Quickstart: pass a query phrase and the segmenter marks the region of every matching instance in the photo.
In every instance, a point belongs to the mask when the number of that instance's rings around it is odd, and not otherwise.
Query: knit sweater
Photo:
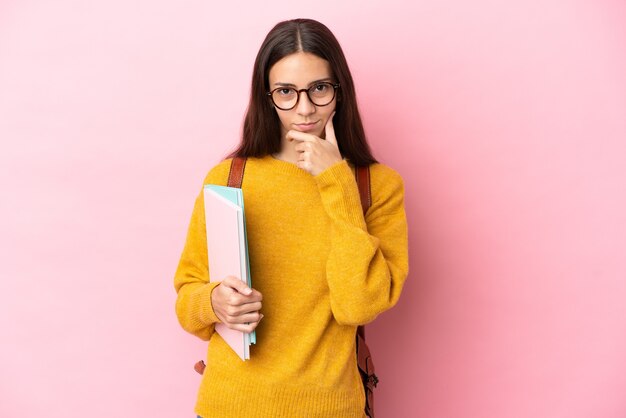
[[[357,326],[370,322],[398,301],[408,270],[407,227],[404,205],[404,189],[401,177],[386,165],[375,164],[370,167],[372,204],[364,218],[352,166],[343,160],[314,176],[291,163],[268,157],[248,159],[242,186],[245,204],[252,286],[263,295],[263,318],[256,329],[257,343],[250,347],[250,360],[243,362],[214,330],[214,324],[219,321],[211,306],[211,292],[219,284],[209,282],[203,196],[202,191],[195,202],[186,242],[174,280],[177,293],[176,312],[182,328],[204,340],[209,340],[206,367],[199,390],[195,411],[204,418],[363,417],[365,397],[356,362],[355,335]],[[226,185],[231,159],[218,163],[206,176],[204,184]]]

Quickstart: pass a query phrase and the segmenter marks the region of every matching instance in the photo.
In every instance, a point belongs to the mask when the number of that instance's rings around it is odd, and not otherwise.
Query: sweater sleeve
[[[211,294],[213,290],[220,282],[211,283],[208,267],[208,262],[203,192],[201,191],[195,202],[185,244],[174,279],[174,285],[177,293],[176,306],[176,313],[182,328],[204,340],[209,340],[214,331],[214,324],[219,321],[213,310],[211,299]],[[226,184],[229,164],[223,162],[210,171],[203,184]]]
[[[315,177],[324,207],[331,221],[330,249],[326,267],[326,274],[329,287],[331,308],[335,319],[342,325],[361,325],[372,321],[381,313],[397,303],[408,272],[408,235],[404,201],[404,188],[402,179],[394,170],[380,164],[370,166],[373,203],[364,218],[358,190],[354,175],[347,162],[343,161],[330,167]]]

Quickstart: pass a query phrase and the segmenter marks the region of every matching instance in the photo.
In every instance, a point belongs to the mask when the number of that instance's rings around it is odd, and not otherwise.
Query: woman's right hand
[[[237,278],[232,276],[228,276],[217,286],[213,290],[211,294],[212,307],[219,320],[231,329],[237,330],[248,333],[253,331],[264,316],[260,313],[262,297],[261,293],[256,290],[249,287],[244,282]]]

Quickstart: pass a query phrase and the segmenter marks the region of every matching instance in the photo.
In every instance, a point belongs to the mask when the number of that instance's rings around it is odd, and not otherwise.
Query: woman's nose
[[[298,114],[307,115],[315,112],[315,106],[310,100],[306,91],[299,92],[300,95],[296,109]]]

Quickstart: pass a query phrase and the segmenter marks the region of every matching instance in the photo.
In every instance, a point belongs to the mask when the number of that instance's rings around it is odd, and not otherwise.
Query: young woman
[[[358,326],[370,322],[398,301],[408,270],[407,227],[403,200],[404,192],[402,179],[395,171],[375,161],[367,144],[358,110],[353,81],[340,45],[327,27],[313,20],[299,19],[278,23],[268,34],[259,51],[254,66],[250,101],[245,120],[241,144],[230,157],[247,157],[243,186],[253,289],[237,278],[228,277],[217,283],[209,281],[203,195],[196,200],[186,242],[175,277],[177,317],[185,330],[210,342],[205,370],[198,394],[196,411],[202,418],[265,417],[364,417],[365,397],[356,362],[355,335]],[[250,361],[242,361],[213,329],[218,321],[236,330],[257,332],[257,344],[250,347]],[[354,172],[355,166],[369,166],[372,204],[364,217]],[[210,170],[203,184],[226,185],[232,159],[228,158]]]

